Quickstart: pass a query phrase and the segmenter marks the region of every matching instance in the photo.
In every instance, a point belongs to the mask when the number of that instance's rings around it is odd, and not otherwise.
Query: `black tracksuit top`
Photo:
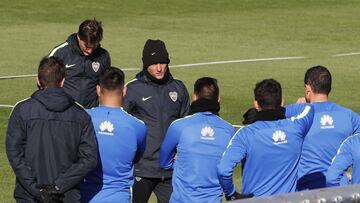
[[[127,85],[127,89],[125,97],[124,96],[123,106],[126,111],[137,118],[145,122],[147,129],[146,148],[143,156],[137,164],[135,164],[134,176],[153,178],[166,178],[171,177],[173,171],[165,171],[160,168],[159,159],[159,150],[169,125],[175,120],[183,117],[187,115],[189,111],[189,94],[184,84],[179,80],[173,79],[171,75],[165,84],[157,84],[153,82],[141,71],[134,80],[130,81]]]
[[[79,47],[76,34],[73,34],[68,37],[67,41],[61,44],[54,48],[50,54],[50,56],[54,56],[58,57],[63,60],[66,67],[66,73],[64,87],[66,93],[73,97],[76,101],[87,109],[98,106],[100,102],[96,93],[96,86],[99,81],[99,77],[102,72],[111,65],[110,56],[108,52],[100,46],[96,49],[88,56],[83,55],[83,54]]]
[[[14,196],[17,201],[34,202],[39,193],[37,186],[41,185],[56,184],[65,195],[64,202],[76,202],[80,194],[78,186],[86,174],[96,167],[97,163],[97,146],[95,134],[92,122],[90,117],[82,107],[76,104],[72,98],[64,92],[63,88],[48,88],[36,91],[30,98],[19,103],[15,106],[10,116],[8,126],[6,138],[6,150],[9,161],[16,175],[16,182]]]

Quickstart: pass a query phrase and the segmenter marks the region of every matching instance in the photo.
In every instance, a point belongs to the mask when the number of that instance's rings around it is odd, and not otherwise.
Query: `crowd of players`
[[[146,40],[142,56],[143,68],[132,81],[125,85],[123,71],[111,66],[110,54],[100,44],[103,32],[101,22],[93,19],[82,22],[77,33],[71,34],[66,41],[53,49],[49,55],[41,60],[38,69],[38,89],[27,99],[17,103],[10,115],[6,139],[7,156],[16,176],[14,197],[17,202],[125,202],[146,203],[153,191],[159,202],[221,202],[223,195],[230,200],[285,193],[340,185],[360,183],[360,133],[360,118],[357,113],[328,100],[332,79],[329,70],[322,66],[315,66],[306,71],[304,79],[304,95],[296,104],[284,105],[280,83],[273,79],[265,79],[256,84],[254,90],[254,108],[250,108],[244,115],[244,123],[249,124],[235,132],[234,127],[219,116],[220,106],[219,88],[216,79],[209,77],[200,78],[195,82],[191,102],[186,88],[182,82],[173,78],[168,66],[170,62],[169,55],[164,42],[160,40]],[[242,190],[238,193],[233,183],[233,171],[240,162],[242,167]],[[351,179],[346,175],[346,171],[352,165]]]

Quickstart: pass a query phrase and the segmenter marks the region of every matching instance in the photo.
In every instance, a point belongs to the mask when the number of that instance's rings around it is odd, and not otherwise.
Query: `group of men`
[[[186,87],[181,81],[173,78],[168,67],[170,60],[164,41],[158,40],[146,40],[142,56],[143,68],[132,81],[125,85],[123,71],[111,66],[109,53],[99,45],[103,34],[101,22],[94,19],[82,22],[77,33],[70,35],[66,42],[54,48],[48,57],[42,59],[38,68],[38,90],[33,93],[30,98],[17,103],[10,115],[6,140],[7,156],[16,176],[14,196],[17,202],[131,202],[140,203],[147,202],[153,191],[159,202],[221,202],[224,193],[227,200],[286,193],[349,183],[345,171],[352,165],[353,169],[352,183],[360,183],[359,152],[357,145],[360,141],[360,121],[359,114],[327,100],[331,87],[331,75],[327,68],[320,66],[312,67],[306,72],[304,80],[305,97],[298,100],[298,104],[284,105],[280,83],[272,79],[266,79],[256,84],[254,91],[254,108],[245,115],[246,122],[251,124],[235,132],[234,126],[219,117],[220,105],[219,87],[216,79],[206,76],[195,81],[191,105]],[[232,179],[234,168],[239,162],[243,166],[241,194],[237,192]]]

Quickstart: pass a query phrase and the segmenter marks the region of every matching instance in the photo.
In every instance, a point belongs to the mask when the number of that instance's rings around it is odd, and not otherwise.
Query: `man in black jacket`
[[[65,42],[55,47],[51,52],[49,56],[56,56],[63,60],[66,68],[66,78],[64,86],[65,92],[71,96],[79,103],[87,109],[98,106],[99,102],[96,92],[96,85],[98,84],[100,73],[110,66],[110,55],[105,49],[100,46],[100,41],[102,40],[103,34],[102,24],[95,19],[91,20],[88,19],[82,22],[79,27],[78,33],[71,34]]]
[[[39,89],[31,95],[31,97],[18,103],[14,108],[10,116],[8,126],[6,138],[6,150],[8,158],[16,176],[16,182],[14,196],[17,202],[80,202],[79,184],[87,173],[96,167],[97,161],[97,146],[94,129],[90,118],[84,109],[76,103],[69,95],[65,93],[63,88],[65,72],[65,65],[57,57],[43,58],[39,65],[38,74],[38,83]]]
[[[128,83],[123,105],[125,110],[129,113],[145,122],[148,130],[146,142],[146,148],[143,157],[135,166],[135,182],[133,188],[133,201],[137,203],[142,203],[147,202],[153,190],[156,195],[159,203],[168,202],[172,191],[172,186],[171,181],[172,171],[165,171],[160,168],[159,159],[159,150],[167,130],[172,121],[187,115],[189,111],[189,97],[187,89],[180,80],[175,80],[170,73],[168,66],[170,62],[168,53],[165,46],[164,42],[160,40],[147,40],[143,52],[143,70],[137,74],[135,79]]]

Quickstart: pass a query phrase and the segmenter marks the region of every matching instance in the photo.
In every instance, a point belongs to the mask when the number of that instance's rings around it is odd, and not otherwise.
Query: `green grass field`
[[[166,42],[170,55],[172,65],[206,62],[291,56],[302,56],[306,59],[209,65],[184,68],[172,68],[171,71],[175,77],[184,81],[190,91],[195,80],[203,76],[211,76],[218,79],[221,90],[221,114],[223,118],[235,124],[241,124],[242,116],[246,109],[252,105],[252,91],[255,83],[265,78],[275,78],[281,82],[286,103],[293,103],[303,92],[303,76],[306,69],[319,64],[327,66],[333,74],[333,89],[330,99],[354,110],[360,113],[359,75],[360,55],[332,57],[336,54],[356,52],[360,51],[359,43],[360,23],[360,0],[342,0],[225,0],[221,1],[209,0],[163,0],[119,1],[111,0],[99,1],[91,0],[80,2],[65,0],[36,0],[32,1],[2,0],[0,4],[0,76],[36,73],[38,63],[41,57],[47,55],[54,46],[64,41],[69,34],[76,31],[80,22],[87,18],[95,17],[103,22],[104,30],[104,38],[102,45],[111,53],[113,66],[124,68],[141,68],[141,56],[143,45],[148,38],[160,38]],[[8,118],[11,108],[0,108],[0,202],[13,202],[12,195],[15,178],[6,157],[4,144]],[[29,97],[36,88],[35,78],[26,78],[22,79],[0,80],[0,104],[14,104],[19,100]],[[126,71],[126,81],[133,78],[137,71]],[[238,171],[235,178],[240,186]]]

